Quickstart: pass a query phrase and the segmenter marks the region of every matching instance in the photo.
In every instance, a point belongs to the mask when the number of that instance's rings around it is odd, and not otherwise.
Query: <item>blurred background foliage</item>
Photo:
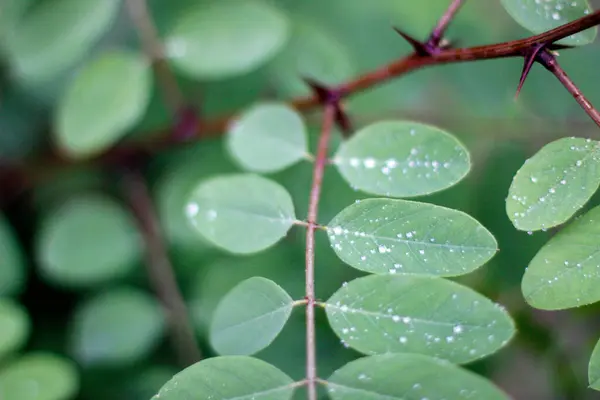
[[[4,208],[0,220],[0,398],[4,400],[147,399],[180,368],[167,340],[167,318],[145,275],[142,238],[122,191],[122,181],[114,171],[94,164],[74,165],[53,172],[36,170],[33,161],[54,148],[72,148],[69,130],[97,130],[87,148],[98,152],[119,140],[141,140],[172,124],[155,79],[137,79],[139,64],[131,64],[134,78],[114,72],[114,64],[94,69],[92,89],[102,102],[78,100],[74,83],[101,57],[116,53],[148,64],[123,0],[1,0],[0,5],[0,166],[27,166],[31,176],[42,176],[32,188],[16,195],[5,181],[0,190]],[[411,118],[449,130],[465,143],[473,155],[474,170],[460,185],[422,200],[469,212],[497,237],[501,251],[486,267],[460,280],[506,306],[518,322],[519,336],[502,352],[468,367],[492,379],[516,399],[594,399],[586,387],[587,360],[600,334],[596,305],[562,312],[540,312],[525,306],[519,287],[524,268],[553,231],[528,234],[515,231],[505,213],[504,201],[513,175],[526,159],[548,141],[565,136],[599,137],[599,132],[560,84],[536,65],[517,102],[513,98],[521,68],[521,60],[509,59],[443,66],[417,71],[346,100],[355,128],[386,118]],[[206,118],[237,112],[261,99],[285,99],[310,93],[300,77],[311,77],[330,84],[340,83],[406,55],[411,49],[390,27],[395,26],[424,39],[448,4],[447,0],[408,1],[388,0],[148,0],[151,12],[187,102]],[[233,257],[207,245],[188,226],[182,210],[189,190],[200,181],[215,174],[239,170],[227,155],[221,139],[207,139],[157,153],[145,170],[174,268],[204,355],[212,355],[206,336],[207,323],[219,299],[240,281],[254,275],[271,278],[298,300],[304,293],[304,231],[294,229],[287,239],[267,251],[248,257]],[[460,47],[510,40],[529,35],[505,13],[498,0],[467,2],[447,34]],[[304,315],[298,310],[273,345],[257,355],[299,380],[304,374]],[[560,53],[559,62],[594,104],[600,104],[599,47],[595,44]],[[227,42],[227,46],[214,49],[218,56],[181,52],[181,38],[221,35],[226,41],[232,25],[254,32],[271,45],[266,53],[247,64],[230,61],[256,50],[252,43]],[[343,283],[360,274],[337,260],[324,235],[317,235],[316,288],[318,298],[327,298]],[[339,344],[322,313],[318,315],[318,355],[320,375],[325,376],[358,355]],[[326,173],[319,219],[325,224],[342,208],[365,196],[350,189],[333,168]],[[299,216],[306,215],[312,166],[303,163],[271,176],[290,190]],[[211,3],[227,3],[230,14],[210,14]],[[72,129],[60,122],[70,112],[76,114]],[[319,128],[314,113],[307,116],[315,130]],[[600,204],[598,195],[586,208]],[[256,5],[268,14],[254,14]]]

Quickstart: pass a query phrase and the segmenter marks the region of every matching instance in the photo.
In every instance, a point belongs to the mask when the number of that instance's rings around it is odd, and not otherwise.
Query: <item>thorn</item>
[[[332,89],[321,83],[311,78],[304,77],[303,79],[311,88],[318,98],[321,104],[330,104],[335,106],[335,121],[342,131],[344,137],[348,137],[352,130],[351,122],[341,103],[341,97],[338,90]]]
[[[557,44],[551,44],[547,46],[548,51],[549,50],[562,50],[574,48],[576,46]]]
[[[308,86],[310,86],[314,93],[316,94],[322,104],[329,102],[332,92],[328,87],[313,79],[308,77],[304,77],[302,78]]]
[[[540,52],[545,48],[545,44],[539,44],[532,47],[524,56],[524,63],[520,79],[515,96],[515,100],[517,99],[528,75],[536,59]]]
[[[393,29],[407,41],[411,46],[416,54],[420,56],[430,56],[432,52],[430,48],[426,44],[419,41],[414,38],[401,30],[395,27]]]

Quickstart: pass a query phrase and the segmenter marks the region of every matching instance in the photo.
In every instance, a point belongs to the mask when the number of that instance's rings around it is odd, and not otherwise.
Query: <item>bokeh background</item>
[[[27,315],[22,344],[7,354],[0,353],[0,394],[20,360],[39,353],[56,355],[70,364],[63,397],[30,397],[39,400],[148,399],[180,368],[167,337],[166,320],[145,273],[142,240],[128,206],[118,174],[98,164],[81,163],[45,170],[36,162],[54,148],[53,120],[60,97],[79,69],[100,53],[119,47],[142,52],[137,35],[123,4],[110,28],[68,69],[44,82],[31,81],[16,73],[6,39],[12,30],[43,4],[57,0],[1,0],[0,9],[0,159],[3,172],[10,167],[25,168],[33,184],[25,186],[7,172],[0,188],[3,209],[0,221],[0,298]],[[505,214],[504,202],[513,176],[524,161],[552,139],[568,136],[600,138],[600,132],[561,85],[540,66],[535,66],[517,101],[513,98],[523,63],[519,58],[441,66],[418,71],[347,99],[348,112],[356,129],[382,119],[412,119],[436,125],[457,135],[466,145],[473,157],[473,170],[466,179],[453,188],[421,200],[465,211],[485,225],[496,237],[501,251],[485,267],[459,280],[507,307],[517,322],[519,334],[504,350],[467,367],[491,379],[516,399],[600,399],[587,386],[587,364],[593,347],[600,337],[599,305],[560,312],[539,312],[526,305],[520,291],[520,280],[529,261],[555,231],[528,233],[516,231]],[[234,113],[261,99],[285,99],[309,93],[299,77],[308,75],[330,84],[343,82],[410,53],[408,45],[391,29],[394,25],[419,38],[425,38],[448,4],[448,0],[261,0],[282,11],[292,26],[292,35],[281,53],[247,74],[221,80],[203,81],[176,73],[187,101],[206,119]],[[231,256],[204,243],[188,226],[182,213],[188,191],[200,180],[216,174],[239,170],[226,152],[221,139],[213,138],[158,152],[145,170],[172,262],[204,356],[214,356],[206,338],[207,323],[219,299],[241,280],[258,275],[273,279],[299,300],[304,292],[304,229],[294,228],[288,238],[267,251],[248,257]],[[447,32],[457,46],[469,46],[510,40],[530,35],[507,15],[498,0],[468,1]],[[299,380],[304,374],[304,313],[298,308],[275,343],[257,355]],[[559,62],[594,104],[600,104],[600,46],[596,44],[560,52]],[[327,299],[343,282],[361,275],[337,259],[323,234],[317,233],[316,290],[318,298]],[[328,326],[324,313],[318,313],[318,374],[324,377],[359,354],[343,347]],[[337,212],[365,195],[351,190],[333,168],[326,173],[319,220],[326,224]],[[218,0],[148,0],[160,36],[165,36],[187,11]],[[312,166],[304,162],[272,176],[292,193],[299,217],[306,215]],[[146,113],[124,140],[143,140],[170,125],[169,115],[156,84]],[[55,227],[64,216],[65,207],[81,207],[79,217],[63,231]],[[314,144],[319,122],[319,113],[307,114]],[[59,235],[73,246],[59,249],[51,243]],[[594,197],[585,209],[600,204],[600,196]],[[69,264],[57,275],[56,262]],[[52,381],[44,370],[40,374],[50,386]],[[123,224],[115,235],[112,224]],[[0,332],[7,327],[0,315]],[[87,245],[77,246],[79,235]],[[57,24],[64,16],[55,14]]]

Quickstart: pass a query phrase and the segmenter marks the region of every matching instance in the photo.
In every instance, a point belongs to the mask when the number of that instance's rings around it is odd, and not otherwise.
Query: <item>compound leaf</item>
[[[357,269],[378,274],[388,274],[403,273],[454,276],[468,273],[487,262],[497,251],[497,243],[492,234],[474,219],[462,212],[434,205],[404,200],[388,199],[366,199],[351,205],[339,213],[330,223],[327,229],[331,245],[338,256],[345,262]]]
[[[165,321],[160,308],[153,298],[143,292],[128,288],[115,288],[94,297],[81,305],[74,315],[72,327],[72,341],[71,345],[77,359],[85,365],[118,365],[129,364],[139,360],[148,355],[159,341],[164,331]]]
[[[309,157],[308,153],[307,132],[303,119],[296,111],[284,104],[258,104],[242,114],[228,127],[227,144],[229,151],[241,166],[250,171],[267,173],[279,171],[305,158]]]
[[[37,241],[37,258],[44,277],[52,282],[72,287],[87,287],[104,283],[122,277],[131,271],[141,254],[141,242],[133,219],[122,207],[111,199],[100,195],[86,195],[71,200],[52,212],[45,220],[38,234]]]
[[[117,15],[121,0],[56,0],[48,2],[42,2],[21,18],[8,37],[9,54],[17,75],[27,80],[36,81],[48,81],[71,67],[78,61],[82,59],[104,32],[110,28]],[[118,80],[121,84],[127,80]]]
[[[243,399],[268,400],[291,400],[294,390],[293,382],[290,377],[275,367],[261,360],[245,356],[224,356],[206,359],[187,368],[177,374],[163,386],[160,390],[151,400],[184,400],[193,398],[195,400],[207,400],[220,399],[224,400]]]
[[[84,67],[70,84],[59,103],[55,123],[57,144],[71,157],[80,158],[94,155],[105,150],[123,137],[132,126],[142,117],[149,102],[152,84],[150,64],[138,54],[116,50],[105,53],[94,59]]]
[[[260,277],[253,277],[238,284],[222,299],[217,308],[211,326],[210,334],[212,347],[220,354],[229,355],[249,355],[257,352],[268,346],[280,333],[291,314],[293,306],[293,300],[288,293],[274,282],[268,279]]]
[[[383,276],[372,275],[351,281],[341,288],[326,302],[325,307],[329,322],[335,332],[346,345],[368,355],[391,353],[417,353],[447,360],[456,363],[466,363],[489,355],[497,351],[511,339],[515,330],[513,321],[503,308],[465,286],[438,277],[410,275]]]
[[[587,15],[593,11],[587,0],[501,0],[501,3],[508,13],[518,24],[536,34],[542,33]],[[588,44],[593,42],[597,34],[597,28],[595,27],[569,36],[556,43],[578,46]]]
[[[534,307],[541,309],[554,310],[571,308],[593,303],[600,301],[600,293],[597,288],[600,283],[600,244],[597,239],[600,234],[600,207],[596,207],[574,221],[554,236],[550,240],[536,255],[530,263],[524,274],[522,282],[522,292],[527,302]]]
[[[215,2],[207,5],[202,3],[188,9],[175,24],[166,41],[167,51],[174,65],[183,73],[192,77],[216,80],[244,74],[256,69],[274,56],[283,47],[289,36],[289,23],[284,14],[266,2],[254,0]]]
[[[30,319],[25,309],[20,305],[8,299],[0,299],[0,360],[6,355],[11,353],[23,346],[28,337],[30,330]]]
[[[469,371],[454,365],[446,361],[416,354],[386,354],[361,358],[351,362],[334,372],[327,382],[329,396],[334,400],[360,400],[367,399],[371,400],[440,399],[452,400],[473,399],[506,400],[510,398],[489,381]]]
[[[435,127],[414,122],[394,121],[381,121],[365,127],[340,146],[333,160],[340,173],[351,186],[368,193],[396,197],[410,197],[430,194],[447,188],[457,183],[467,174],[470,168],[470,156],[462,144],[451,135]]]
[[[565,222],[575,214],[590,198],[598,188],[600,184],[600,143],[588,139],[576,138],[563,138],[546,145],[531,158],[527,160],[515,176],[511,185],[506,203],[506,212],[516,228],[521,230],[528,231],[550,228]]]
[[[50,353],[29,353],[3,367],[0,371],[0,398],[8,400],[16,399],[21,400],[65,400],[74,398],[79,388],[79,378],[76,366],[71,361]]]
[[[286,235],[295,220],[294,208],[290,194],[278,183],[254,174],[231,174],[216,177],[202,181],[192,192],[185,210],[190,221],[200,235],[213,244],[233,253],[246,254],[261,251],[273,245]]]

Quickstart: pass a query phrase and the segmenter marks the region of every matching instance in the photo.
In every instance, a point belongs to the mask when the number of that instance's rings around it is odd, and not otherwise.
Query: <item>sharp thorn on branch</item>
[[[524,64],[515,96],[515,99],[517,99],[528,75],[530,71],[540,52],[545,49],[546,45],[544,44],[539,44],[534,46],[528,50],[524,54]]]
[[[430,48],[428,47],[426,43],[419,41],[398,28],[394,27],[393,29],[409,43],[413,49],[416,54],[420,56],[430,56],[432,52]]]
[[[352,125],[350,119],[348,115],[345,111],[343,106],[338,102],[335,109],[335,121],[341,130],[344,138],[348,138],[353,130]]]

